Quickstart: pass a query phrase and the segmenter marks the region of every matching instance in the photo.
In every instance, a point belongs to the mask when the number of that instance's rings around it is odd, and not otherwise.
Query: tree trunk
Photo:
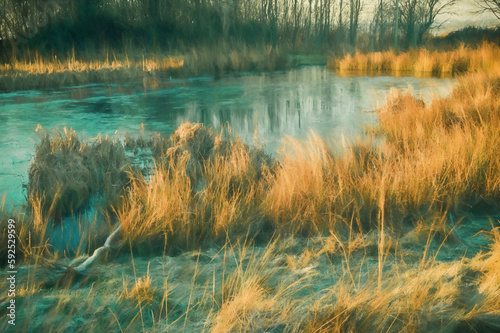
[[[395,19],[394,38],[394,49],[397,54],[398,50],[399,32],[399,0],[396,0],[395,13]]]

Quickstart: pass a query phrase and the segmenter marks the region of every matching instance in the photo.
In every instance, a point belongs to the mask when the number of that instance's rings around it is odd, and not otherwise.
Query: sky
[[[436,23],[431,32],[438,35],[445,34],[452,31],[461,29],[468,26],[489,27],[500,24],[500,21],[492,13],[483,13],[481,14],[475,13],[478,9],[474,2],[476,0],[457,0],[455,4],[447,9],[445,13],[439,15],[436,19]],[[364,6],[361,19],[365,22],[370,22],[373,15],[373,8],[378,1],[376,0],[364,0]]]
[[[467,26],[490,27],[500,24],[500,21],[491,13],[485,13],[479,14],[474,12],[478,10],[478,6],[474,4],[474,0],[458,0],[454,6],[450,7],[449,12],[440,16],[438,22],[443,24],[440,28],[434,29],[434,33],[444,33],[463,28]]]

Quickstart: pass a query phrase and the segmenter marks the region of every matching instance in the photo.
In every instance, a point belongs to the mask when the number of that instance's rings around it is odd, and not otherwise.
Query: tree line
[[[343,48],[352,51],[360,47],[366,47],[373,51],[391,48],[404,49],[420,46],[425,35],[436,23],[436,18],[458,0],[235,0],[34,0],[0,0],[0,22],[1,54],[5,57],[16,56],[28,47],[46,53],[64,54],[71,50],[92,52],[104,47],[116,50],[138,48],[146,48],[156,50],[171,50],[179,47],[219,42],[230,43],[234,41],[243,41],[249,44],[277,45],[299,50]]]

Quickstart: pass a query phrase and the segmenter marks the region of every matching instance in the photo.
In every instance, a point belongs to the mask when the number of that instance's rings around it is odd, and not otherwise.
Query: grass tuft
[[[103,137],[99,136],[88,142],[82,142],[77,136],[75,131],[65,128],[63,133],[58,132],[52,137],[40,127],[37,130],[42,137],[29,171],[29,183],[28,190],[29,204],[41,206],[41,212],[48,213],[57,220],[61,220],[65,216],[72,215],[83,210],[91,197],[101,197],[105,208],[116,204],[128,179],[126,171],[129,167],[129,163],[125,155],[123,147],[118,141],[107,136]]]

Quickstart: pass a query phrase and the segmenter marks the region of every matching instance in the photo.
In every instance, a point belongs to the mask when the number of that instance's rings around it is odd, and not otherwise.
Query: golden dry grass
[[[487,292],[482,292],[498,278],[492,275],[492,271],[498,271],[498,255],[493,244],[489,253],[469,259],[456,260],[450,263],[435,263],[432,258],[416,265],[405,265],[400,269],[394,267],[384,274],[384,286],[378,290],[375,278],[365,284],[360,285],[347,278],[334,286],[324,298],[318,300],[312,308],[311,319],[306,325],[305,332],[340,332],[363,331],[390,332],[420,332],[424,331],[443,332],[483,332],[496,331],[500,326],[497,296],[500,288],[491,289]]]
[[[148,181],[142,174],[132,178],[122,205],[116,209],[117,216],[127,237],[138,242],[161,238],[171,246],[180,242],[186,246],[197,246],[205,240],[223,239],[229,234],[244,234],[250,229],[257,230],[260,223],[259,202],[263,188],[261,181],[263,172],[269,168],[270,158],[258,149],[251,149],[238,139],[233,139],[222,131],[218,133],[199,124],[186,123],[180,126],[169,139],[153,138],[147,143],[155,153],[157,163]]]
[[[243,43],[228,44],[221,41],[210,46],[182,47],[174,54],[158,54],[150,53],[118,54],[104,51],[99,54],[85,57],[79,56],[74,53],[63,59],[55,58],[43,58],[35,51],[33,57],[29,51],[24,58],[0,64],[0,90],[11,91],[26,89],[36,89],[80,85],[92,83],[111,83],[137,81],[143,81],[146,90],[160,88],[172,75],[184,77],[201,75],[205,74],[218,76],[227,73],[238,71],[271,71],[285,67],[285,57],[281,54],[280,50],[267,45],[249,46]]]
[[[89,61],[77,59],[73,50],[72,56],[62,61],[56,57],[52,59],[44,59],[36,51],[32,60],[17,60],[11,63],[0,64],[0,72],[10,73],[14,73],[18,75],[31,75],[76,72],[80,72],[106,70],[141,69],[145,71],[163,71],[180,68],[184,65],[184,61],[182,57],[174,56],[160,56],[152,55],[144,57],[143,55],[142,60],[133,60],[129,59],[128,55],[116,57],[116,55],[112,55],[106,54],[105,59],[101,61],[97,60]]]
[[[314,235],[340,229],[365,232],[375,228],[387,228],[398,233],[417,225],[447,234],[449,216],[481,211],[490,212],[497,207],[500,183],[500,160],[496,151],[500,143],[500,110],[498,81],[499,71],[475,73],[461,78],[450,96],[434,100],[427,105],[409,93],[393,91],[384,106],[378,111],[379,124],[367,132],[364,139],[333,147],[314,135],[305,143],[288,138],[280,153],[279,163],[275,163],[259,149],[251,148],[224,132],[218,133],[199,124],[184,124],[168,139],[157,137],[128,142],[129,146],[149,146],[154,153],[156,164],[151,172],[129,174],[130,183],[120,203],[113,207],[126,235],[134,242],[150,242],[190,248],[206,241],[224,241],[225,237],[244,235],[266,228],[266,233],[281,232],[289,234]]]
[[[331,69],[339,72],[339,74],[348,74],[353,72],[370,73],[388,73],[392,75],[435,76],[448,76],[461,73],[474,72],[481,71],[486,72],[498,70],[500,54],[500,48],[495,44],[484,43],[476,49],[472,49],[463,45],[452,51],[445,52],[435,51],[430,51],[423,49],[412,50],[406,53],[397,54],[393,51],[377,52],[364,54],[357,52],[353,55],[348,55],[343,58],[329,58],[327,66]]]
[[[126,280],[123,281],[123,292],[121,296],[125,299],[135,301],[139,305],[147,305],[153,302],[156,290],[156,288],[151,286],[152,280],[149,271],[149,265],[145,276],[137,278],[130,291]]]
[[[497,330],[500,326],[499,296],[500,290],[498,278],[500,253],[500,236],[497,228],[488,233],[491,243],[487,251],[465,258],[458,257],[451,261],[436,260],[436,246],[448,255],[458,255],[457,245],[423,244],[424,250],[415,248],[415,244],[403,243],[393,252],[387,251],[381,286],[378,281],[379,271],[370,248],[376,246],[379,236],[343,240],[333,234],[328,237],[314,237],[309,245],[302,240],[288,238],[275,240],[264,246],[251,246],[247,243],[227,243],[220,249],[184,253],[175,257],[136,257],[109,264],[101,270],[99,279],[70,288],[48,288],[43,285],[48,276],[43,265],[32,265],[18,274],[19,295],[17,299],[19,325],[26,330],[35,329],[84,331],[89,330],[105,330],[110,332],[184,330],[190,332],[244,332],[267,331],[294,332],[342,332],[361,331],[390,332],[488,332]],[[7,286],[3,282],[0,291]],[[351,246],[351,252],[344,251]],[[462,251],[467,246],[459,246]]]
[[[286,223],[296,228],[304,224],[310,228],[323,230],[335,227],[336,222],[358,225],[360,230],[369,229],[378,224],[382,212],[390,225],[396,228],[406,221],[416,221],[421,216],[443,215],[447,212],[459,214],[477,207],[496,207],[499,198],[500,178],[500,160],[495,152],[500,144],[500,137],[497,129],[500,124],[500,92],[498,84],[500,71],[484,73],[471,74],[459,79],[458,84],[450,96],[434,100],[428,105],[407,93],[393,92],[385,105],[379,111],[379,123],[363,141],[345,145],[341,156],[335,153],[320,139],[313,136],[306,145],[289,139],[289,151],[284,154],[280,167],[275,171],[276,176],[271,178],[264,205],[265,214],[278,224]],[[380,134],[383,142],[377,144],[373,140]]]

